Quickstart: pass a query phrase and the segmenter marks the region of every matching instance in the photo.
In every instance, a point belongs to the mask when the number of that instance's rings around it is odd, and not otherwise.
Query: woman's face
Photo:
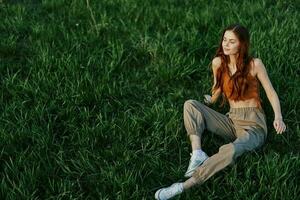
[[[234,55],[238,53],[239,51],[239,41],[235,34],[231,31],[226,31],[223,37],[222,45],[224,54],[227,55]]]

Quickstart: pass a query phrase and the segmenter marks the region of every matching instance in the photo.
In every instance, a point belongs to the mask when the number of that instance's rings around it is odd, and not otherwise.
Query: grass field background
[[[277,135],[272,125],[274,114],[271,106],[262,88],[263,107],[267,115],[269,133],[266,144],[260,150],[245,154],[239,158],[236,164],[218,173],[202,185],[193,188],[174,199],[272,199],[299,199],[300,189],[300,157],[300,124],[299,55],[300,49],[299,38],[300,1],[283,1],[259,0],[255,1],[151,0],[140,1],[136,0],[76,0],[8,1],[2,0],[0,4],[0,81],[0,172],[1,180],[0,199],[101,199],[105,200],[154,199],[154,192],[161,187],[183,180],[183,175],[188,165],[191,149],[183,123],[183,105],[186,100],[193,99],[203,102],[203,95],[209,93],[212,85],[212,73],[210,65],[219,44],[221,32],[227,25],[238,22],[248,27],[251,34],[251,54],[262,59],[273,85],[279,96],[283,116],[288,128],[284,135]],[[203,149],[212,156],[224,142],[209,132],[204,131]],[[212,107],[225,114],[229,107],[219,108],[217,104]]]

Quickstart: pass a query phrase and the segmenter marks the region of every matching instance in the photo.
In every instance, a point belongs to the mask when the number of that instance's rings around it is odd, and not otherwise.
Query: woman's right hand
[[[204,95],[204,100],[205,104],[209,105],[212,104],[212,97],[209,95]]]

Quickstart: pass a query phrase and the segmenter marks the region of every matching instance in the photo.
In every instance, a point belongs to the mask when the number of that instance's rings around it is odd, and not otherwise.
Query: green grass
[[[0,166],[1,174],[0,199],[154,199],[154,192],[159,188],[181,180],[188,164],[191,149],[183,124],[183,103],[190,98],[202,101],[203,95],[209,93],[212,83],[210,64],[219,42],[222,29],[232,23],[238,22],[248,27],[251,34],[251,54],[262,59],[268,71],[272,83],[280,98],[282,113],[288,129],[284,135],[277,135],[272,127],[273,111],[263,90],[261,91],[264,109],[267,115],[269,133],[266,145],[260,150],[243,155],[233,167],[228,167],[211,178],[202,185],[187,191],[174,199],[289,199],[298,199],[300,192],[299,175],[300,163],[299,153],[300,147],[299,112],[300,106],[299,73],[299,1],[274,1],[268,0],[236,1],[166,0],[162,1],[106,0],[99,1],[35,0],[1,0],[0,5],[0,71],[1,75],[0,94]],[[213,155],[224,142],[209,132],[204,132],[203,147],[209,155]],[[229,107],[220,108],[216,104],[215,109],[224,114]]]

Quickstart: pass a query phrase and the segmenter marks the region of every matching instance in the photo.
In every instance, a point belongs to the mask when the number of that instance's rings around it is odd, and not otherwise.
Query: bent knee
[[[265,141],[265,139],[263,135],[261,134],[262,135],[256,134],[251,135],[256,137],[251,137],[251,138],[244,141],[244,138],[238,139],[234,142],[235,152],[235,157],[237,157],[241,155],[246,152],[254,151],[260,148],[264,145]]]
[[[192,107],[198,106],[202,106],[202,103],[196,100],[190,99],[188,101],[187,99],[184,103],[184,109],[188,109]]]

